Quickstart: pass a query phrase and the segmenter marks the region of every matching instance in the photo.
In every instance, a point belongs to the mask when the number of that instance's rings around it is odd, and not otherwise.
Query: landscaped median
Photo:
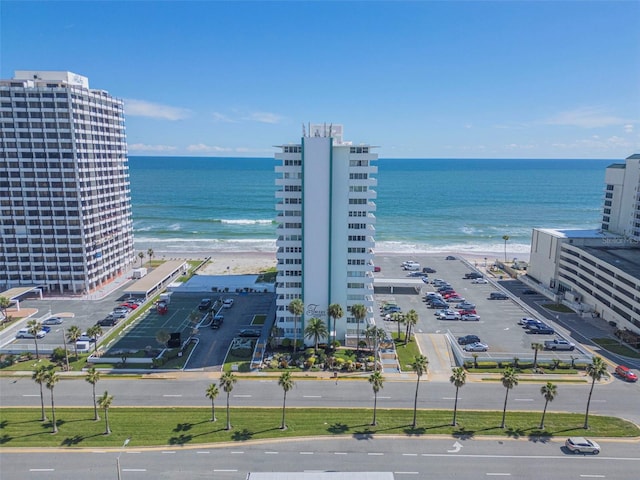
[[[40,422],[40,408],[0,408],[0,444],[2,448],[19,447],[120,447],[126,438],[131,438],[130,446],[194,445],[203,443],[236,442],[256,439],[329,436],[334,435],[438,435],[471,437],[475,436],[552,437],[582,436],[587,433],[591,437],[639,437],[639,427],[620,418],[590,415],[588,430],[583,429],[584,414],[546,413],[545,430],[539,430],[541,412],[507,412],[505,429],[500,428],[502,412],[472,411],[458,410],[456,427],[451,426],[452,410],[418,410],[417,415],[417,428],[412,428],[413,409],[377,409],[377,426],[371,426],[373,409],[286,408],[286,430],[281,430],[282,408],[230,408],[231,431],[226,430],[226,408],[215,407],[217,422],[211,422],[211,408],[172,408],[164,407],[150,408],[110,407],[109,414],[110,435],[105,435],[104,412],[100,412],[101,420],[95,422],[93,408],[56,408],[58,433],[53,435],[51,421]]]

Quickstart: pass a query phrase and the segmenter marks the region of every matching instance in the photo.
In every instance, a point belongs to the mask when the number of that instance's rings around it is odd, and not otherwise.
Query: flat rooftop
[[[563,229],[541,228],[534,229],[559,238],[576,239],[582,238],[587,239],[601,239],[624,238],[619,235],[614,234],[597,229]]]
[[[601,261],[621,270],[635,279],[640,280],[640,246],[636,247],[581,247],[581,249],[597,258]]]

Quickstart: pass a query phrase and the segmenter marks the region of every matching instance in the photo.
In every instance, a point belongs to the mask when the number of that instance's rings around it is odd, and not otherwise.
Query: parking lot
[[[488,284],[474,284],[471,279],[463,279],[466,273],[476,271],[475,267],[457,258],[453,260],[445,260],[445,255],[438,256],[430,255],[395,255],[377,259],[376,265],[380,267],[380,271],[375,274],[376,278],[397,279],[409,278],[410,272],[403,270],[401,265],[403,261],[411,260],[419,263],[421,268],[432,267],[437,272],[429,274],[429,279],[439,278],[449,282],[458,294],[466,300],[476,305],[475,309],[480,317],[480,321],[440,320],[434,314],[437,309],[429,308],[424,301],[424,293],[437,290],[433,285],[424,283],[421,294],[377,294],[376,299],[379,306],[388,301],[393,301],[401,307],[403,314],[412,309],[418,313],[419,320],[415,330],[417,333],[434,334],[446,334],[454,351],[465,358],[472,359],[472,353],[462,351],[456,340],[460,336],[475,334],[489,347],[487,352],[477,354],[480,359],[511,360],[518,358],[524,360],[533,358],[532,342],[540,343],[557,338],[564,330],[553,324],[551,314],[547,320],[532,309],[527,308],[526,303],[518,298],[518,291],[526,289],[511,288],[511,292],[501,288],[497,279],[487,276]],[[524,317],[532,317],[547,321],[557,332],[553,335],[532,335],[517,322]],[[557,358],[570,362],[572,357],[579,359],[584,357],[577,340],[570,340],[578,346],[575,351],[558,352],[540,351],[538,355],[539,361]],[[375,322],[393,332],[397,327],[396,322],[384,320],[384,316],[378,309]],[[491,292],[505,292],[509,294],[509,300],[489,300]],[[528,296],[527,301],[537,301],[546,303],[541,295]],[[481,264],[478,269],[484,274],[484,268]]]

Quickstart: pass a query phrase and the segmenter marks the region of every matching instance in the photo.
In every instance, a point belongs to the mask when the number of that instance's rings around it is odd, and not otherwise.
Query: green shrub
[[[289,338],[286,338],[282,339],[281,345],[285,348],[290,348],[292,345],[292,340]]]
[[[231,349],[230,353],[235,356],[241,358],[250,358],[252,354],[252,349],[248,348],[233,348],[235,349]]]
[[[67,351],[62,347],[55,347],[53,351],[51,356],[51,360],[56,363],[64,361],[66,359]]]
[[[492,361],[478,361],[477,364],[477,368],[490,369],[498,368],[498,362]]]

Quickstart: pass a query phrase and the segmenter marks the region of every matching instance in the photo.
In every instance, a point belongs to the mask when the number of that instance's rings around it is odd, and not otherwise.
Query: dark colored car
[[[522,292],[522,294],[527,295],[533,295],[538,293],[538,292],[532,289],[524,289]]]
[[[505,300],[509,299],[508,295],[505,294],[501,292],[491,292],[489,298],[489,300]]]
[[[465,335],[467,336],[462,336],[457,338],[458,344],[463,345],[467,345],[480,342],[480,338],[478,336],[474,335]]]
[[[436,273],[436,270],[430,267],[424,267],[422,270],[423,273]]]
[[[212,300],[209,298],[205,298],[204,300],[203,298],[198,306],[198,309],[201,311],[205,311],[210,309],[212,305]]]
[[[212,329],[219,329],[222,324],[224,320],[224,317],[221,315],[215,315],[212,321],[211,326]]]
[[[535,334],[554,334],[555,330],[551,327],[545,324],[533,324],[528,327],[528,333]]]
[[[120,321],[116,318],[110,316],[105,318],[98,321],[97,324],[101,326],[114,326]]]
[[[435,308],[446,308],[448,307],[448,303],[442,300],[436,299],[433,300],[429,302],[430,307]]]
[[[240,331],[238,336],[243,337],[260,337],[261,334],[260,330],[252,329],[244,329]]]
[[[464,274],[464,279],[472,279],[481,278],[484,276],[478,272],[469,272]]]
[[[379,266],[374,266],[374,272],[381,272],[381,267]]]
[[[446,256],[445,259],[446,260],[456,260],[456,257],[454,256],[448,255],[450,256]]]

